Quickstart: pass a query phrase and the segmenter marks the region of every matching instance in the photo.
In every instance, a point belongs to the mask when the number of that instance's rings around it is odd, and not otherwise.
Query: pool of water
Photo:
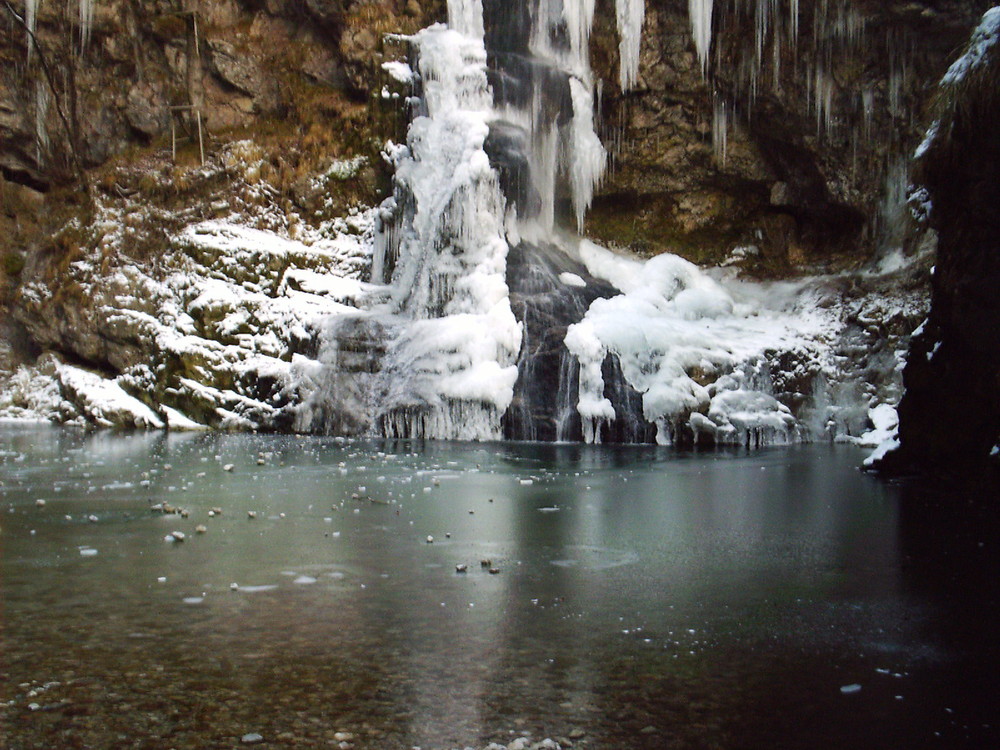
[[[345,441],[332,438],[206,434],[114,434],[0,424],[0,548],[2,571],[1,744],[9,748],[102,747],[235,747],[257,738],[274,747],[447,748],[553,740],[568,748],[704,748],[991,747],[1000,744],[997,527],[980,508],[981,487],[886,485],[856,470],[863,453],[848,446],[810,446],[735,453],[683,454],[655,447]]]

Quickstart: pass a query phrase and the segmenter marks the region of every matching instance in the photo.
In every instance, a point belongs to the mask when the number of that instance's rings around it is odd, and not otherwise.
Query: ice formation
[[[80,50],[85,50],[88,44],[93,23],[94,7],[95,0],[79,0],[79,9],[78,7],[80,30]]]
[[[635,84],[638,74],[642,29],[645,13],[645,0],[617,0],[616,7],[617,24],[620,40],[619,48],[620,60],[619,82],[622,90],[627,90]]]
[[[385,299],[351,320],[331,321],[322,357],[336,375],[327,390],[353,393],[355,408],[373,411],[375,426],[385,435],[471,439],[501,438],[501,419],[511,404],[523,337],[522,325],[513,314],[506,278],[508,252],[523,236],[548,237],[556,225],[556,194],[568,191],[578,229],[605,168],[606,153],[595,132],[593,86],[589,65],[589,37],[594,11],[594,0],[535,0],[527,5],[526,25],[504,30],[487,68],[486,30],[482,0],[454,0],[448,4],[449,25],[435,25],[409,38],[416,55],[408,70],[397,61],[385,69],[398,84],[412,83],[414,114],[404,147],[390,144],[385,153],[395,168],[394,195],[383,205],[381,227],[373,263],[373,278],[388,283]],[[622,81],[635,80],[644,3],[621,0],[617,16],[622,29]],[[315,425],[334,396],[328,392],[303,411],[305,423]],[[377,374],[358,366],[347,352],[360,347],[375,352]],[[336,430],[354,419],[344,415],[326,426]]]
[[[796,438],[796,419],[772,396],[765,354],[790,349],[829,334],[829,320],[790,309],[768,309],[762,298],[739,301],[725,286],[683,259],[667,254],[642,262],[615,255],[584,240],[579,251],[588,270],[611,281],[623,293],[612,298],[596,300],[581,321],[568,329],[566,345],[580,363],[579,409],[587,442],[600,442],[602,429],[618,416],[608,397],[602,366],[610,354],[618,359],[625,381],[642,396],[642,417],[657,426],[657,442],[671,444],[679,428],[686,427],[719,443],[787,442]]]
[[[714,0],[689,0],[689,12],[693,38],[698,57],[703,71],[707,71],[712,38],[712,20]]]
[[[30,61],[32,55],[33,45],[32,38],[36,30],[37,16],[37,11],[40,0],[25,0],[25,15],[24,20],[26,28],[27,37],[26,41],[27,47],[27,56]]]
[[[484,149],[493,101],[486,77],[486,52],[481,38],[437,25],[419,33],[414,40],[419,50],[419,73],[422,84],[420,114],[411,124],[406,148],[394,150],[397,198],[413,208],[402,213],[394,235],[399,244],[387,248],[394,259],[390,314],[382,323],[393,337],[382,365],[382,394],[378,406],[382,431],[392,436],[425,435],[469,439],[500,438],[500,417],[510,404],[522,331],[510,308],[505,279],[507,244],[504,231],[505,203],[497,175]],[[457,4],[452,21],[469,30],[482,29],[481,10]]]
[[[471,439],[518,438],[655,440],[750,444],[796,441],[810,429],[778,398],[770,363],[778,356],[785,358],[785,381],[808,381],[826,368],[839,323],[834,313],[816,309],[804,288],[761,287],[713,276],[670,254],[640,263],[556,230],[556,195],[568,196],[572,221],[579,229],[605,166],[605,152],[594,130],[593,91],[587,48],[594,9],[593,0],[518,0],[502,10],[468,0],[449,3],[449,26],[434,26],[410,37],[416,57],[407,65],[392,62],[385,70],[408,91],[414,114],[405,145],[388,144],[386,155],[396,169],[394,195],[381,207],[372,278],[386,285],[355,313],[330,319],[313,378],[318,385],[298,427],[336,431],[378,431],[385,435]],[[616,13],[622,32],[622,85],[635,81],[643,3],[619,0]],[[713,2],[690,2],[702,64],[710,50]],[[817,431],[828,431],[837,398],[825,392],[817,400]],[[716,110],[716,141],[724,160],[729,111],[721,100]],[[779,5],[771,0],[756,4],[762,39]],[[519,18],[525,25],[496,30],[497,14],[506,23]],[[808,397],[791,393],[798,407]]]

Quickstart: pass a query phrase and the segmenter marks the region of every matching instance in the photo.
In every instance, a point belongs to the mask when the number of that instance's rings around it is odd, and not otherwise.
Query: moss
[[[695,228],[685,228],[675,218],[676,202],[666,194],[641,195],[635,194],[621,194],[612,196],[600,196],[587,216],[585,234],[604,244],[627,249],[643,257],[651,257],[667,252],[676,254],[698,264],[716,264],[722,261],[734,246],[747,243],[740,233],[716,222]]]
[[[0,258],[0,269],[7,277],[19,277],[23,270],[25,265],[25,258],[21,253],[14,251],[6,251]]]

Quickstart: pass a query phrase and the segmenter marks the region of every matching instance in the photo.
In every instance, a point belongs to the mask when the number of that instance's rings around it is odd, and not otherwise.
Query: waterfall
[[[372,275],[377,279],[391,273],[387,305],[370,313],[380,316],[383,335],[389,336],[373,397],[377,426],[387,436],[493,439],[503,435],[503,418],[513,404],[515,381],[532,382],[536,363],[528,318],[539,319],[534,293],[519,289],[522,319],[514,318],[507,256],[528,238],[546,239],[556,228],[558,196],[568,194],[578,230],[604,171],[607,155],[594,129],[593,81],[589,66],[589,36],[593,20],[594,0],[453,0],[448,5],[449,26],[435,25],[412,36],[414,111],[405,146],[391,146],[386,151],[395,169],[394,194],[384,205]],[[622,80],[635,80],[643,2],[623,0],[617,16],[622,29]],[[526,405],[533,402],[529,385],[511,412],[507,433],[534,438],[539,433]],[[573,293],[562,288],[559,308],[571,311],[565,326],[583,315],[593,293],[576,293],[586,303],[572,301]],[[549,298],[554,287],[565,287],[556,279],[540,295]],[[562,270],[587,274],[580,263]],[[553,425],[544,430],[554,440],[557,430]]]
[[[395,267],[391,284],[390,312],[394,334],[382,363],[383,397],[378,407],[382,431],[390,436],[426,436],[466,439],[500,438],[500,418],[510,404],[517,371],[515,362],[521,345],[521,330],[511,311],[505,277],[508,247],[505,230],[506,203],[497,173],[484,150],[492,114],[492,96],[486,76],[486,53],[482,37],[482,7],[477,3],[452,3],[452,15],[459,27],[479,34],[475,35],[437,25],[421,32],[412,40],[419,51],[418,71],[420,82],[418,113],[410,125],[407,146],[393,150],[396,195],[392,206],[401,206],[393,232]]]
[[[809,297],[798,307],[787,303],[793,295],[748,291],[731,278],[715,278],[669,253],[644,261],[615,254],[559,227],[568,224],[579,231],[605,167],[606,153],[594,129],[594,87],[588,49],[595,0],[450,0],[447,25],[435,25],[409,37],[409,61],[386,63],[392,80],[407,87],[412,116],[405,145],[388,144],[384,153],[395,169],[393,194],[380,208],[372,270],[373,287],[368,300],[357,313],[337,316],[322,336],[315,393],[299,415],[298,428],[411,437],[480,440],[496,438],[671,443],[688,439],[750,445],[796,439],[798,426],[789,409],[775,397],[768,361],[784,350],[815,370],[818,356],[808,337],[830,336],[826,320]],[[617,0],[623,87],[637,81],[643,2]],[[712,2],[691,3],[702,23],[700,55],[710,47]],[[716,112],[716,143],[724,160],[729,112],[721,101]]]
[[[35,82],[35,141],[37,162],[42,165],[47,158],[50,147],[50,141],[47,126],[47,120],[50,103],[50,92],[44,80],[38,78]]]

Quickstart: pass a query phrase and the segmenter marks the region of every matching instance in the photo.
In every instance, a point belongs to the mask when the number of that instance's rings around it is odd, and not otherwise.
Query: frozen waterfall
[[[600,440],[758,444],[796,440],[803,432],[802,423],[778,397],[792,389],[787,371],[779,389],[768,364],[779,353],[803,382],[822,371],[832,322],[797,288],[744,285],[722,271],[710,274],[671,254],[640,261],[598,247],[561,226],[581,229],[607,157],[596,133],[589,41],[595,0],[449,0],[447,25],[435,25],[409,37],[410,60],[386,63],[386,72],[401,87],[412,114],[405,145],[388,144],[384,153],[395,169],[393,196],[381,206],[369,296],[357,311],[333,317],[324,333],[318,359],[323,363],[314,394],[301,411],[299,429],[450,439]],[[644,4],[639,0],[616,0],[623,88],[637,80]],[[712,1],[690,2],[699,55],[704,66],[711,41]]]

